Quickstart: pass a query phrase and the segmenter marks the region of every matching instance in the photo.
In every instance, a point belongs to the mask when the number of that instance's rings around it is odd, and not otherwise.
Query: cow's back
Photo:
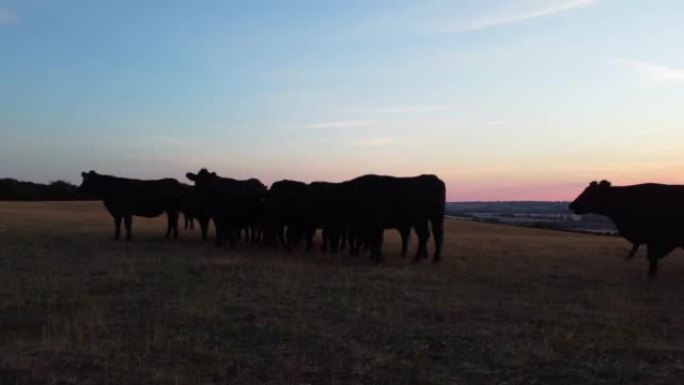
[[[647,243],[659,239],[684,241],[684,185],[643,184],[637,185],[611,188],[609,216],[617,226],[619,232],[633,243]]]
[[[391,227],[406,224],[410,224],[437,216],[444,216],[445,194],[445,187],[443,182],[437,177],[433,175],[424,175],[413,177],[397,177],[374,175],[366,175],[354,179],[345,183],[345,194],[348,198],[347,210],[359,217],[374,217],[376,221],[381,221],[386,226]]]
[[[146,217],[154,217],[165,211],[177,210],[181,206],[182,192],[182,187],[181,183],[171,178],[156,180],[142,180],[112,177],[107,177],[102,180],[102,198],[109,211],[118,215],[134,215]]]

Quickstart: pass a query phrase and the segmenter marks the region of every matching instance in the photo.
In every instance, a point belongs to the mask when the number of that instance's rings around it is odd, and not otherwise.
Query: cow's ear
[[[189,172],[185,174],[187,175],[186,176],[189,180],[196,181],[197,175],[194,174],[190,172]]]
[[[86,172],[82,172],[81,175],[83,179],[86,179],[88,175]]]
[[[590,183],[590,187],[595,187],[599,184],[595,181],[593,181]]]
[[[611,183],[610,182],[606,180],[602,180],[599,185],[602,187],[610,187],[611,185]]]
[[[217,177],[217,176],[216,172],[212,172],[210,175],[213,177]]]

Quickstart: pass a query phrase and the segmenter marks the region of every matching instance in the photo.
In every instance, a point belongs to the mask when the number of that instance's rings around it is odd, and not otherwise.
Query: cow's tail
[[[441,254],[443,245],[444,231],[445,208],[446,204],[446,188],[444,182],[437,178],[435,200],[436,198],[434,209],[430,219],[435,245],[433,260],[433,263],[438,263],[441,259]]]

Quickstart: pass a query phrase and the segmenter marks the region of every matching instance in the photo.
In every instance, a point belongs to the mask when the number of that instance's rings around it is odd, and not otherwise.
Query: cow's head
[[[186,177],[197,185],[210,180],[217,178],[217,174],[214,172],[208,172],[207,168],[202,168],[197,174],[193,173],[190,172],[186,173]]]
[[[594,181],[569,205],[569,209],[577,215],[600,211],[606,201],[607,193],[610,189],[611,183],[605,180],[599,182]]]
[[[98,174],[94,171],[90,170],[92,171],[86,172],[81,173],[83,180],[81,184],[77,189],[77,193],[82,194],[88,194],[95,195],[98,191],[98,183],[97,185]]]

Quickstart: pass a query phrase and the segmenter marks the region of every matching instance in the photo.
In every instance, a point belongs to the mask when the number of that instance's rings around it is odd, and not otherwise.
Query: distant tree
[[[41,184],[23,181],[19,181],[13,178],[0,179],[0,200],[5,201],[26,201],[55,200],[59,201],[72,200],[90,200],[90,197],[82,196],[77,193],[77,186],[61,180],[54,181],[48,184]]]

